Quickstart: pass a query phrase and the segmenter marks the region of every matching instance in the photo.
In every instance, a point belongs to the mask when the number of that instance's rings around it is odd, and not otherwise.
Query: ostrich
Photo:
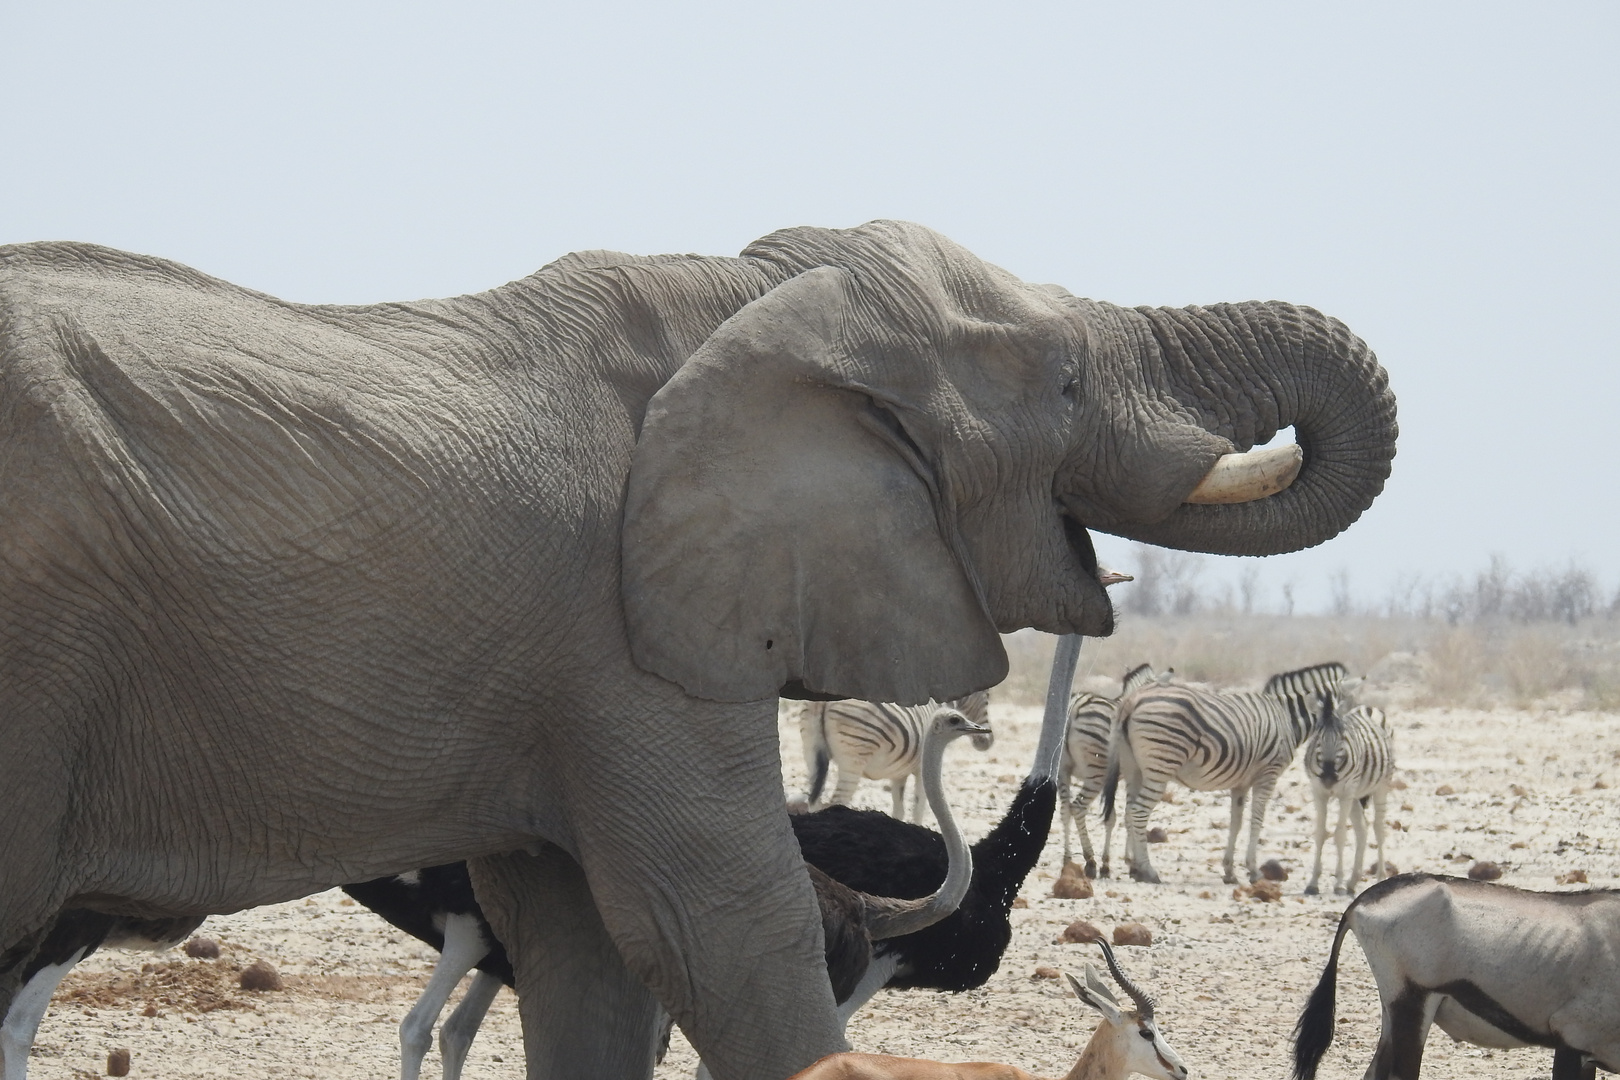
[[[972,880],[957,910],[926,929],[876,943],[869,969],[849,998],[840,1003],[840,1017],[846,1020],[882,987],[960,991],[982,986],[995,971],[1011,937],[1010,908],[1025,878],[1037,861],[1049,834],[1056,803],[1058,766],[1066,728],[1069,691],[1080,645],[1079,635],[1061,637],[1055,656],[1035,762],[1001,821],[972,848]],[[949,866],[946,839],[932,830],[876,812],[836,806],[792,817],[792,823],[806,861],[849,887],[880,896],[921,897],[938,887]]]
[[[463,999],[439,1031],[445,1080],[457,1080],[482,1020],[501,985],[514,985],[511,963],[477,905],[464,861],[346,886],[344,891],[388,922],[438,949],[442,954],[421,996],[400,1025],[401,1080],[417,1080],[432,1039],[432,1028],[454,988],[470,969],[478,972]],[[921,779],[930,809],[939,821],[949,850],[949,873],[933,893],[920,899],[896,899],[863,893],[833,879],[813,866],[807,866],[822,914],[829,977],[838,1001],[849,998],[872,962],[873,942],[920,931],[956,909],[972,878],[971,852],[954,820],[941,783],[943,755],[950,741],[963,736],[980,736],[990,729],[956,709],[939,707],[931,717],[921,748]]]
[[[3,1067],[3,1080],[26,1080],[29,1054],[36,1034],[58,984],[77,963],[101,947],[164,950],[186,939],[204,920],[203,916],[153,919],[139,919],[74,908],[60,911],[47,931],[41,947],[24,970],[22,985],[0,1026],[0,1063]]]

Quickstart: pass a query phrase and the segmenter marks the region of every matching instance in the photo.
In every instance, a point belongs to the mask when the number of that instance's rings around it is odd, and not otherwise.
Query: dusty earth
[[[1054,943],[1067,923],[1082,917],[1108,930],[1122,921],[1141,921],[1155,934],[1152,947],[1121,949],[1127,967],[1160,1001],[1161,1026],[1197,1078],[1286,1076],[1291,1025],[1321,969],[1344,898],[1300,896],[1310,863],[1310,799],[1296,764],[1269,811],[1261,858],[1277,857],[1292,871],[1280,903],[1235,898],[1218,874],[1227,816],[1225,795],[1180,791],[1153,818],[1169,835],[1153,852],[1163,885],[1103,881],[1090,901],[1051,898],[1061,856],[1058,829],[1023,894],[1029,908],[1014,911],[1015,937],[998,974],[981,990],[959,995],[884,991],[850,1024],[849,1039],[859,1049],[955,1060],[1002,1060],[1051,1076],[1067,1071],[1095,1023],[1058,982],[1031,977],[1040,964],[1078,969],[1095,947]],[[36,1080],[103,1075],[110,1049],[132,1050],[131,1077],[238,1079],[249,1076],[386,1078],[397,1074],[397,1025],[426,979],[436,954],[335,893],[213,919],[202,930],[226,946],[219,961],[112,951],[93,956],[64,982],[40,1031],[31,1068]],[[1389,860],[1400,869],[1464,873],[1474,860],[1493,860],[1505,869],[1504,883],[1554,890],[1555,876],[1582,869],[1596,888],[1620,883],[1620,717],[1612,713],[1391,708],[1405,788],[1392,794]],[[998,744],[984,755],[958,743],[947,760],[949,790],[970,835],[981,835],[999,815],[1031,758],[1039,717],[1033,708],[995,706]],[[1377,1035],[1377,996],[1352,938],[1341,966],[1338,1037],[1323,1065],[1323,1077],[1360,1077]],[[1426,1078],[1549,1077],[1549,1051],[1493,1052],[1455,1044],[1436,1030],[1424,1061]],[[503,991],[473,1048],[465,1075],[475,1079],[523,1075],[515,999]],[[237,987],[237,972],[258,957],[275,964],[286,989],[256,994]],[[805,783],[797,729],[783,722],[785,787],[795,794]],[[678,1034],[658,1078],[690,1077],[696,1058]],[[861,804],[886,809],[889,797],[879,784],[865,783]],[[437,1051],[426,1062],[426,1075],[438,1075]]]

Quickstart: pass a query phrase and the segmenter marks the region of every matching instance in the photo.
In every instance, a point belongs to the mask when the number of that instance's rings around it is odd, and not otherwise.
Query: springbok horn
[[[1112,975],[1126,993],[1137,1005],[1141,1019],[1145,1021],[1152,1019],[1154,1010],[1154,1001],[1128,978],[1121,969],[1109,944],[1104,940],[1098,940],[1097,943],[1102,950],[1107,964]]]
[[[1303,462],[1303,450],[1297,443],[1269,449],[1228,454],[1221,456],[1185,501],[1194,504],[1232,504],[1254,501],[1286,489],[1298,475]]]

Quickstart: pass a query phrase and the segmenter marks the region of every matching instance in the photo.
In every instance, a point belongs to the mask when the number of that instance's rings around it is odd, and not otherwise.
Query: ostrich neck
[[[1064,635],[1059,637],[1055,652],[1037,750],[1029,779],[1035,782],[1056,781],[1060,770],[1061,753],[1067,728],[1067,714],[1069,698],[1082,640],[1081,635]]]
[[[942,733],[931,730],[925,740],[921,772],[921,780],[927,802],[936,819],[948,853],[948,868],[946,877],[931,901],[948,912],[956,909],[964,898],[972,877],[972,859],[971,850],[955,821],[942,784],[942,762],[945,749],[950,740]]]

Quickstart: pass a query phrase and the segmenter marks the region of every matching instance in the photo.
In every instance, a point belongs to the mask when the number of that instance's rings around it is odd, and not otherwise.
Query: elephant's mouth
[[[1093,542],[1084,524],[1071,509],[1060,504],[1059,510],[1070,552],[1081,569],[1081,610],[1072,631],[1095,637],[1103,637],[1112,634],[1115,624],[1113,605],[1105,590],[1107,582],[1100,568]],[[1109,572],[1108,577],[1121,581],[1121,576]]]

